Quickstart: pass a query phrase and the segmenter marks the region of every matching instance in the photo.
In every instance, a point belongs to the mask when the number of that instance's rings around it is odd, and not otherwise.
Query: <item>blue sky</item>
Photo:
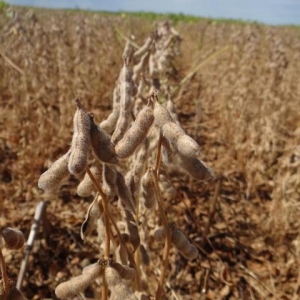
[[[121,10],[126,11],[146,11],[166,13],[180,13],[189,14],[206,17],[239,19],[257,21],[273,25],[286,24],[300,24],[300,0],[97,0],[22,0],[8,0],[5,2],[13,4],[36,6],[40,7],[63,8],[77,8],[93,10],[98,10],[117,11]]]

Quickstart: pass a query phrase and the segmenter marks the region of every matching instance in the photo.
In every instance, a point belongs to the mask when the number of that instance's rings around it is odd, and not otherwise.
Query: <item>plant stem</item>
[[[87,165],[86,170],[90,178],[97,189],[98,192],[102,198],[102,202],[104,213],[105,236],[105,240],[104,259],[108,259],[110,255],[110,232],[109,215],[109,211],[108,207],[107,198],[105,194],[91,172],[88,166]],[[105,280],[105,276],[102,278],[104,278],[102,288],[102,300],[107,300],[108,298],[108,288],[107,284]]]
[[[0,265],[1,273],[3,281],[3,286],[5,294],[6,293],[8,293],[10,289],[9,280],[7,276],[6,267],[5,261],[2,253],[2,249],[0,247]]]
[[[107,198],[105,194],[91,172],[88,166],[87,165],[86,170],[87,172],[92,181],[100,195],[102,199],[103,208],[104,212],[104,220],[106,236],[105,237],[105,245],[104,258],[109,258],[110,254],[110,231],[109,226],[110,228],[109,221],[109,216],[108,207]]]
[[[154,168],[154,171],[156,174],[157,177],[159,173],[160,164],[161,160],[161,151],[162,139],[162,135],[160,134],[158,142],[157,150],[158,148],[156,160]]]
[[[141,284],[140,275],[137,269],[137,267],[131,252],[129,250],[125,242],[124,241],[117,225],[109,211],[108,206],[107,196],[106,196],[101,187],[96,180],[90,170],[88,166],[87,165],[86,170],[89,176],[101,197],[102,197],[102,201],[103,209],[105,216],[105,225],[106,231],[108,227],[109,229],[109,220],[110,220],[117,234],[119,241],[122,243],[126,250],[128,254],[130,260],[137,273],[136,281],[137,287],[138,288],[140,288]],[[109,256],[109,252],[108,250],[108,254],[107,259]],[[107,221],[108,224],[106,224],[106,219]],[[110,241],[108,244],[110,245]],[[107,246],[107,242],[105,245]],[[106,257],[106,253],[105,251],[105,255]],[[107,298],[103,298],[101,299],[105,299]],[[106,203],[106,208],[105,206]]]
[[[156,300],[160,299],[163,293],[163,288],[164,282],[169,264],[169,254],[171,246],[171,232],[169,226],[168,220],[166,215],[163,203],[161,199],[161,194],[159,189],[158,180],[159,169],[161,158],[161,147],[162,139],[161,134],[158,143],[158,148],[157,157],[154,170],[153,168],[152,171],[152,175],[154,183],[155,189],[156,199],[158,204],[160,215],[162,219],[163,226],[166,234],[165,246],[164,247],[162,263],[161,272],[159,280],[158,287],[156,293]]]
[[[108,286],[105,279],[105,271],[103,274],[103,278],[102,291],[102,295],[101,299],[106,300],[108,299]]]
[[[202,239],[207,239],[210,229],[212,220],[216,210],[216,208],[218,197],[220,193],[221,186],[222,180],[221,178],[218,178],[216,183],[214,196],[210,206],[208,218],[204,231],[202,237],[204,238]]]

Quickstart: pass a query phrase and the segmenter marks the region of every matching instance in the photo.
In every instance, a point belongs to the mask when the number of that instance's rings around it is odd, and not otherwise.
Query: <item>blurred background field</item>
[[[179,175],[172,179],[179,194],[165,204],[194,244],[199,246],[201,257],[190,263],[173,251],[167,290],[170,299],[299,299],[300,289],[300,197],[300,28],[289,26],[273,27],[256,23],[215,21],[207,19],[174,18],[173,25],[183,38],[180,55],[176,60],[171,80],[178,88],[173,93],[179,117],[184,129],[201,145],[203,160],[223,179],[208,241],[204,242],[201,237],[207,222],[209,208],[215,193],[216,181],[202,182]],[[37,186],[37,180],[53,161],[67,151],[71,140],[72,120],[75,109],[72,101],[78,94],[88,111],[93,111],[99,123],[111,110],[112,91],[122,65],[122,54],[125,44],[124,37],[135,36],[135,42],[141,45],[161,17],[129,14],[108,14],[74,11],[62,11],[14,7],[2,7],[0,11],[0,198],[1,226],[16,226],[28,236],[36,204],[41,200],[49,200],[48,217],[52,228],[50,236],[41,232],[35,245],[23,286],[24,295],[30,299],[54,299],[53,292],[58,283],[79,272],[82,260],[91,260],[98,246],[93,243],[81,243],[80,228],[91,199],[77,197],[76,192],[77,179],[71,176],[56,195],[46,197]],[[22,253],[6,252],[5,256],[10,277],[17,277]],[[86,298],[93,298],[92,288]],[[153,255],[159,254],[154,248]]]

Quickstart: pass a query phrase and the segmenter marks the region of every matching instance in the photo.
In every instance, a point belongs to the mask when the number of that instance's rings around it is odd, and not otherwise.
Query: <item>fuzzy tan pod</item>
[[[145,53],[138,64],[136,64],[133,68],[133,82],[137,82],[137,80],[140,74],[145,68],[147,66],[150,54],[149,53]]]
[[[196,247],[190,243],[188,239],[186,237],[183,232],[177,229],[174,229],[172,233],[171,240],[174,245],[182,254],[185,258],[190,259],[195,259],[198,255],[198,251]]]
[[[172,117],[175,123],[179,124],[179,120],[177,114],[174,104],[170,97],[169,96],[166,104],[166,107]]]
[[[97,194],[91,205],[89,206],[86,218],[81,227],[81,237],[83,241],[86,236],[87,236],[95,229],[97,229],[97,221],[101,216],[103,212],[102,210],[102,206],[99,205],[100,200],[98,195]]]
[[[101,129],[110,134],[112,133],[115,128],[119,117],[120,109],[120,99],[119,88],[118,83],[117,85],[114,89],[113,94],[113,107],[112,111],[105,121],[104,119],[100,124]]]
[[[192,260],[198,257],[199,255],[198,249],[193,245],[191,243],[185,250],[181,252],[183,256],[187,259]]]
[[[111,292],[110,300],[121,300],[119,299],[126,300],[137,300],[137,298],[122,281],[119,274],[117,270],[112,267],[107,267],[105,270],[105,279],[109,288]]]
[[[149,50],[153,40],[153,36],[152,35],[148,37],[145,42],[138,50],[134,52],[133,57],[135,59],[139,58],[141,56],[147,52]]]
[[[156,101],[155,104],[154,108],[155,124],[159,127],[161,128],[164,124],[171,122],[174,122],[173,117],[172,119],[171,115],[167,109]]]
[[[122,55],[123,59],[127,59],[128,61],[129,62],[130,62],[134,51],[133,47],[130,41],[127,41]]]
[[[107,195],[108,199],[112,199],[117,193],[116,182],[117,174],[115,169],[106,164],[103,164],[102,175],[103,182],[103,186],[102,187],[105,194]]]
[[[132,88],[133,88],[132,83],[132,73],[129,67],[128,59],[125,58],[124,61],[123,67],[121,71],[119,80],[120,88],[120,105],[122,110],[128,110],[131,108],[131,104]]]
[[[84,274],[80,275],[58,285],[55,290],[55,293],[58,298],[65,299],[73,298],[74,297],[85,290],[96,278],[104,273],[104,272],[103,268],[98,264],[100,263],[97,263],[90,266],[89,266],[88,270],[85,271]]]
[[[136,118],[140,111],[143,109],[144,105],[144,100],[141,98],[137,98],[134,103],[133,112],[133,114],[135,117]]]
[[[13,228],[8,227],[4,229],[3,229],[1,234],[7,248],[11,250],[18,250],[22,248],[25,242],[25,239],[23,234],[20,230]]]
[[[90,119],[91,125],[90,129],[91,143],[95,156],[101,161],[106,163],[113,164],[118,164],[118,160],[115,151],[114,145],[113,145],[108,137],[102,129],[95,124],[93,119],[93,115],[90,114]]]
[[[90,118],[89,114],[84,110],[77,98],[76,101],[77,109],[73,119],[73,126],[74,128],[72,141],[71,146],[71,152],[68,163],[68,168],[71,174],[77,175],[82,173],[85,169],[87,162],[88,151],[90,146],[90,129],[91,125]]]
[[[177,193],[177,192],[168,175],[167,176],[167,172],[163,170],[162,169],[159,175],[159,187],[161,191],[162,197],[166,199],[166,200],[170,200],[176,197]]]
[[[102,266],[102,262],[101,260],[94,263],[83,268],[82,273],[82,275],[88,275],[92,277],[90,278],[95,278],[102,275],[104,272],[104,266]]]
[[[128,232],[129,232],[130,237],[130,241],[135,251],[137,249],[140,244],[140,238],[138,229],[137,224],[132,214],[127,210],[125,210],[126,223]]]
[[[116,261],[119,262],[124,265],[125,264],[128,262],[128,255],[127,251],[125,247],[122,243],[120,243],[116,250],[115,257],[116,255]]]
[[[64,282],[60,284],[56,287],[55,292],[56,296],[61,299],[71,299],[83,291],[92,283],[90,280],[89,276],[84,275],[80,275],[78,276],[73,278],[68,281]]]
[[[183,169],[190,175],[200,180],[207,180],[211,179],[214,175],[212,170],[205,165],[202,161],[197,158],[184,156],[178,153],[174,155],[174,159],[182,169]]]
[[[156,229],[154,233],[154,238],[157,242],[162,243],[165,241],[166,237],[166,233],[165,228],[161,227],[157,229]]]
[[[142,263],[146,266],[149,266],[150,264],[150,257],[148,252],[146,248],[142,243],[139,248],[140,252],[141,259]]]
[[[118,271],[119,274],[122,279],[130,280],[134,280],[136,275],[136,273],[135,269],[119,263],[114,261],[112,261],[110,265],[113,268]]]
[[[134,215],[135,213],[135,206],[130,189],[128,187],[125,182],[125,179],[123,175],[117,171],[116,170],[117,174],[116,182],[117,192],[118,196],[121,204],[124,209],[129,211],[130,213]]]
[[[115,130],[113,133],[111,140],[113,144],[117,144],[123,137],[129,125],[131,118],[131,111],[130,109],[128,110],[120,110],[119,118],[118,119]]]
[[[139,113],[133,125],[127,132],[123,138],[117,143],[116,148],[116,152],[119,158],[125,158],[129,157],[142,142],[146,137],[149,130],[154,120],[153,110],[151,105],[147,106],[142,109]]]
[[[151,77],[152,78],[156,78],[158,75],[158,69],[157,60],[154,54],[155,53],[151,53],[150,57],[149,58],[149,73]]]
[[[190,157],[196,157],[198,156],[200,152],[200,148],[196,141],[195,141],[189,136],[188,136],[180,126],[174,122],[168,122],[161,127],[161,130],[163,135],[175,149],[183,155]]]
[[[146,208],[150,209],[155,205],[156,201],[155,187],[152,175],[152,170],[149,169],[142,177],[141,182],[141,187],[143,202]]]
[[[123,282],[122,284],[115,287],[111,294],[110,299],[111,300],[121,300],[119,299],[126,300],[138,300],[137,298],[129,289]]]
[[[119,273],[113,268],[109,266],[109,267],[106,268],[104,274],[105,274],[105,278],[106,282],[107,283],[109,288],[111,288],[117,285],[121,282],[121,279]]]
[[[42,189],[47,192],[52,192],[56,190],[63,179],[69,175],[68,166],[68,162],[70,154],[70,151],[64,155],[54,162],[48,170],[41,175],[38,181],[38,187]]]
[[[100,128],[106,132],[110,134],[112,133],[115,128],[119,117],[120,109],[120,105],[118,104],[116,108],[113,109],[113,110],[107,118],[107,119],[102,121],[100,124]]]
[[[77,194],[82,197],[86,197],[90,196],[95,189],[94,185],[88,174],[89,173],[86,173],[83,179],[79,184],[77,187]],[[91,166],[90,170],[97,182],[99,182],[101,179],[101,165],[96,163]]]

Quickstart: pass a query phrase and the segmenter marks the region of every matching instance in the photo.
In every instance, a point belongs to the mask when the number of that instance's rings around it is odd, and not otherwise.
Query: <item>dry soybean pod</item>
[[[156,101],[154,107],[155,124],[159,127],[161,128],[163,125],[169,122],[174,122],[173,118],[172,118],[170,113],[169,112],[164,106],[160,104]]]
[[[139,251],[140,249],[140,254],[142,263],[146,266],[149,266],[150,264],[150,257],[148,253],[148,252],[143,244],[140,244]]]
[[[179,122],[177,114],[173,101],[172,102],[171,98],[169,94],[167,102],[166,107],[170,113],[170,114],[175,122],[178,124],[179,124]]]
[[[113,106],[112,111],[108,117],[107,118],[107,119],[102,121],[99,126],[105,131],[110,134],[113,132],[117,123],[120,112],[120,99],[119,86],[117,82],[115,89],[114,87],[113,96]]]
[[[62,299],[73,298],[80,293],[86,289],[93,281],[94,280],[103,273],[103,269],[100,265],[96,263],[91,266],[89,266],[88,270],[85,271],[84,274],[77,276],[69,280],[58,285],[55,290],[55,293],[57,297]]]
[[[139,63],[134,66],[133,69],[133,76],[132,78],[134,82],[137,82],[137,78],[138,78],[140,74],[145,68],[147,64],[149,59],[150,53],[145,53],[142,57]]]
[[[170,180],[166,175],[166,174],[161,173],[163,174],[159,174],[159,186],[161,189],[163,197],[167,200],[171,200],[171,199],[176,197],[177,193],[177,192]]]
[[[115,252],[116,257],[116,261],[121,262],[119,263],[126,264],[128,261],[128,253],[125,247],[121,242],[116,249],[116,254]]]
[[[165,242],[166,236],[165,228],[163,227],[159,227],[159,228],[155,230],[154,234],[154,238],[157,242],[161,243]]]
[[[124,58],[124,62],[123,67],[121,71],[119,80],[120,90],[120,101],[121,109],[126,110],[130,109],[131,105],[132,84],[132,73],[129,67],[129,63],[128,58]]]
[[[162,126],[161,129],[163,136],[172,144],[174,148],[180,152],[183,155],[191,157],[195,157],[199,155],[200,151],[200,148],[198,144],[189,136],[188,136],[180,126],[174,122],[168,122]]]
[[[128,63],[129,61],[130,63],[133,53],[134,50],[131,42],[129,41],[127,41],[122,55],[123,59],[127,58],[128,59]]]
[[[90,196],[95,189],[94,185],[87,172],[82,180],[77,187],[77,194],[81,197],[86,197]],[[90,170],[94,177],[97,181],[100,181],[101,177],[101,166],[97,162],[91,166]]]
[[[149,57],[149,73],[151,77],[152,78],[156,78],[154,77],[158,76],[158,68],[156,58],[154,54],[155,53],[151,53]]]
[[[70,154],[69,150],[67,153],[54,162],[48,170],[41,175],[38,181],[38,187],[42,189],[47,192],[51,192],[57,189],[60,183],[69,173],[68,166],[68,162]]]
[[[139,112],[143,109],[144,105],[145,104],[143,99],[139,97],[138,99],[137,97],[134,103],[133,112],[134,117],[136,118]]]
[[[105,280],[111,292],[110,300],[121,300],[119,299],[126,300],[138,300],[135,296],[124,283],[123,283],[117,270],[116,270],[112,267],[108,266],[110,267],[105,268]]]
[[[198,255],[198,251],[196,247],[190,243],[188,239],[186,237],[183,232],[177,229],[174,229],[172,233],[172,242],[177,249],[188,259],[193,259],[197,257]]]
[[[205,166],[205,165],[202,161],[197,158],[193,157],[189,157],[176,153],[174,156],[175,162],[190,175],[197,179],[202,180],[206,180],[211,179],[214,175],[211,169]]]
[[[129,157],[145,138],[154,120],[153,109],[149,104],[141,110],[138,115],[133,125],[127,132],[123,138],[117,144],[115,149],[117,154],[119,158],[125,158]]]
[[[90,114],[91,125],[90,129],[91,143],[94,153],[99,160],[106,163],[114,164],[118,164],[118,160],[116,156],[114,146],[110,141],[108,137],[103,130],[94,123],[93,116],[94,115]]]
[[[176,248],[180,251],[187,245],[189,244],[189,242],[185,235],[182,231],[175,228],[172,232],[172,234],[171,238],[172,242]]]
[[[183,251],[181,252],[184,257],[191,260],[197,258],[199,254],[198,250],[194,245],[190,243],[189,245],[183,253]]]
[[[144,76],[142,76],[139,82],[137,89],[137,93],[136,98],[142,98],[143,100],[142,95],[145,87],[145,83]]]
[[[133,280],[135,278],[136,274],[136,272],[134,268],[131,268],[125,265],[123,265],[117,262],[113,261],[110,264],[111,267],[118,271],[119,274],[122,279],[129,280]]]
[[[117,192],[116,186],[116,182],[117,174],[115,169],[106,164],[103,164],[102,175],[103,182],[103,186],[102,187],[105,194],[107,195],[108,199],[112,199],[116,194]]]
[[[69,280],[58,285],[55,290],[55,293],[58,298],[63,299],[73,298],[80,293],[86,289],[91,283],[89,276],[84,275],[80,275],[78,276],[73,278]]]
[[[132,214],[135,214],[135,205],[130,191],[128,187],[125,182],[125,179],[123,175],[117,171],[117,175],[116,181],[117,193],[122,206],[125,210],[129,210]]]
[[[8,227],[4,229],[3,229],[1,233],[1,235],[5,243],[5,245],[8,249],[13,250],[18,250],[22,248],[25,242],[25,239],[23,234],[20,230],[13,228]]]
[[[134,249],[134,251],[137,249],[140,244],[140,238],[138,229],[137,224],[133,216],[129,211],[125,209],[125,214],[127,226],[127,229],[129,233],[130,237],[130,241]]]
[[[85,221],[83,223],[81,227],[81,239],[84,240],[84,238],[90,234],[93,230],[97,228],[97,221],[103,213],[102,206],[99,206],[99,195],[97,194],[92,203],[89,207],[88,210]]]
[[[73,135],[71,147],[71,152],[68,163],[68,168],[71,174],[77,175],[83,172],[86,166],[89,147],[90,145],[90,129],[91,125],[90,118],[89,114],[84,110],[78,98],[75,99],[77,109],[73,119],[74,130]]]
[[[155,205],[156,200],[155,195],[155,188],[153,180],[152,172],[151,170],[147,170],[147,172],[142,176],[141,183],[142,193],[142,197],[144,200],[144,202],[143,202],[146,208],[150,209],[151,208]]]
[[[103,274],[104,272],[104,267],[102,265],[102,261],[105,261],[103,260],[98,260],[97,262],[87,266],[83,268],[82,273],[82,275],[87,274],[91,276],[93,278],[95,278]]]
[[[131,117],[131,110],[127,110],[127,111],[121,109],[114,133],[113,134],[111,140],[113,144],[117,144],[123,137],[129,125],[129,124]]]
[[[134,52],[133,57],[135,59],[136,59],[141,56],[145,53],[147,52],[151,45],[153,40],[153,35],[152,35],[148,37],[145,42],[138,50]]]

